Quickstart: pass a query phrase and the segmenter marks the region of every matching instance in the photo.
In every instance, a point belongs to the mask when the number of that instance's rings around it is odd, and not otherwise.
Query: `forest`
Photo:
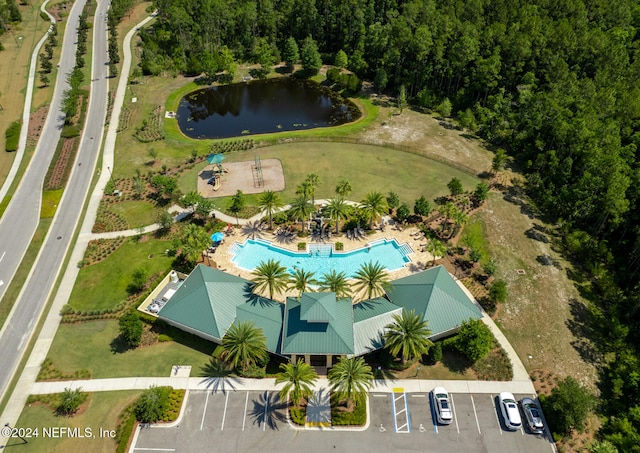
[[[504,149],[513,159],[513,165],[526,175],[526,189],[540,212],[562,230],[567,254],[589,281],[593,338],[601,356],[608,358],[601,371],[599,412],[604,421],[600,436],[612,442],[621,452],[640,451],[640,328],[640,175],[637,149],[640,144],[640,60],[639,47],[640,7],[637,1],[625,0],[155,0],[159,15],[154,27],[143,33],[142,70],[147,74],[169,73],[196,74],[220,71],[229,61],[260,62],[266,48],[274,61],[280,61],[292,37],[299,45],[313,39],[325,64],[333,64],[337,55],[359,78],[373,82],[376,90],[395,96],[402,90],[414,106],[433,110],[446,101],[459,123],[487,140],[496,149]]]

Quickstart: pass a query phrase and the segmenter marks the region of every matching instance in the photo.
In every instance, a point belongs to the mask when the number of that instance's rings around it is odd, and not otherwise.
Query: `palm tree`
[[[440,241],[435,239],[431,239],[426,246],[426,250],[432,255],[433,259],[432,265],[435,265],[436,257],[442,257],[448,251],[444,243]]]
[[[375,191],[369,193],[361,203],[361,207],[364,211],[367,217],[370,221],[369,229],[372,229],[374,219],[381,215],[385,213],[388,209],[386,200],[384,196],[381,192]]]
[[[374,265],[371,261],[367,263],[363,263],[355,275],[356,284],[355,288],[359,291],[366,291],[367,299],[371,299],[373,295],[376,297],[384,293],[384,291],[390,287],[391,283],[385,267],[377,261]]]
[[[294,274],[290,278],[290,282],[289,289],[295,289],[299,291],[299,297],[305,292],[309,290],[309,285],[316,285],[319,283],[314,277],[314,273],[300,268],[296,268]]]
[[[280,265],[280,262],[269,258],[268,262],[261,261],[252,273],[255,277],[252,279],[254,286],[254,292],[263,292],[268,289],[269,297],[272,300],[274,292],[279,293],[286,289],[287,283],[289,279],[289,275],[286,268]]]
[[[395,357],[401,352],[403,365],[408,360],[419,357],[424,354],[428,354],[429,348],[434,345],[428,337],[433,333],[427,328],[428,321],[422,319],[420,315],[415,314],[413,310],[409,311],[403,310],[402,315],[393,315],[394,322],[385,327],[386,331],[383,336],[385,342],[385,346]]]
[[[338,272],[334,269],[329,272],[323,275],[322,279],[320,282],[320,289],[323,291],[330,291],[335,293],[337,298],[342,298],[349,297],[351,292],[347,281],[347,277],[345,272]]]
[[[331,390],[345,396],[347,403],[347,407],[352,408],[352,395],[355,393],[362,393],[370,389],[373,383],[373,375],[371,367],[365,363],[363,357],[343,358],[334,367],[330,369],[328,375]]]
[[[331,219],[336,221],[336,235],[339,232],[340,220],[346,218],[351,207],[345,203],[343,196],[340,196],[329,200],[328,204],[325,209],[327,213]]]
[[[273,224],[272,217],[275,210],[283,205],[283,204],[278,194],[273,191],[269,190],[264,192],[261,196],[258,201],[258,205],[260,209],[265,210],[269,217],[269,229],[272,230],[273,228]]]
[[[308,198],[303,195],[296,198],[291,205],[289,212],[292,217],[301,221],[302,225],[302,230],[304,233],[304,222],[313,210],[313,206],[309,202]]]
[[[347,196],[351,193],[352,189],[351,185],[349,181],[345,179],[341,179],[338,183],[335,189],[336,194],[342,197],[346,197]]]
[[[438,209],[441,215],[443,215],[445,218],[442,224],[442,231],[449,227],[449,222],[453,217],[457,211],[456,206],[452,202],[448,202],[443,206]]]
[[[456,229],[460,227],[466,223],[468,219],[467,215],[462,211],[457,208],[455,208],[455,209],[452,213],[451,217],[454,223],[454,229]]]
[[[311,195],[313,188],[310,182],[306,180],[305,179],[296,189],[295,194],[299,196],[302,196],[308,199]]]
[[[310,190],[310,194],[312,198],[312,204],[315,205],[315,188],[318,186],[319,182],[319,177],[316,173],[311,173],[307,175],[305,182],[309,184]]]
[[[224,359],[236,369],[240,365],[245,372],[252,364],[262,361],[268,357],[266,347],[266,339],[261,328],[256,327],[252,320],[246,322],[236,322],[228,329],[222,340],[222,350],[220,357]]]
[[[202,253],[211,243],[210,237],[205,228],[192,223],[186,225],[182,228],[180,236],[176,243],[176,248],[181,247],[182,249],[182,255],[186,261],[193,264],[201,257]]]
[[[300,406],[302,399],[310,396],[313,392],[312,387],[318,378],[316,371],[308,364],[299,358],[296,364],[288,363],[281,363],[280,368],[281,372],[277,374],[275,384],[285,383],[280,392],[280,398],[283,400],[290,395],[294,406]]]

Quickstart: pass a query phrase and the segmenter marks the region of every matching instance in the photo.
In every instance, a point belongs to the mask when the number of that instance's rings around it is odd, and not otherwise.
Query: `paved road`
[[[4,394],[47,300],[73,236],[91,180],[102,140],[108,91],[107,66],[106,12],[109,4],[103,0],[98,2],[94,27],[93,69],[90,100],[87,118],[74,168],[55,217],[29,277],[0,335],[3,353],[0,357],[0,400]],[[6,283],[11,280],[27,248],[39,219],[41,189],[46,172],[58,141],[62,119],[60,108],[61,97],[66,84],[66,76],[58,77],[54,99],[35,154],[22,182],[0,224],[0,255],[3,259],[0,278]],[[60,64],[61,74],[66,74],[72,69],[75,61],[76,31],[78,19],[85,1],[74,2],[66,27]],[[0,298],[6,288],[5,284],[0,289]]]

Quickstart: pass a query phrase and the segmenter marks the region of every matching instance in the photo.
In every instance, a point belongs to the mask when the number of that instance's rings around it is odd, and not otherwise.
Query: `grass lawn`
[[[421,364],[417,362],[413,364],[408,368],[402,371],[392,371],[390,378],[397,379],[406,379],[410,378],[434,380],[476,380],[477,378],[468,360],[467,360],[459,354],[448,351],[443,351],[443,357],[442,361],[432,365]]]
[[[50,24],[40,17],[40,2],[29,2],[26,6],[20,8],[22,22],[13,28],[13,32],[3,34],[2,39],[3,50],[0,54],[0,103],[2,107],[0,118],[0,185],[4,183],[16,153],[12,152],[5,152],[5,131],[13,121],[21,120],[24,103],[25,89],[32,50],[40,39],[46,32]],[[59,24],[59,31],[63,31],[63,27]]]
[[[141,391],[110,391],[90,394],[86,403],[82,406],[78,414],[72,417],[59,416],[55,414],[52,409],[40,403],[28,405],[24,408],[15,427],[20,428],[40,428],[39,436],[28,438],[26,444],[20,439],[11,439],[6,447],[13,447],[9,451],[18,451],[22,453],[37,452],[60,453],[65,452],[88,451],[95,453],[112,453],[116,447],[115,441],[107,437],[100,438],[100,427],[104,430],[116,430],[118,423],[118,417],[122,410],[131,403],[140,395]],[[70,438],[61,436],[57,438],[45,437],[42,433],[42,428],[52,428],[54,427],[64,427],[77,428],[84,433],[84,428],[90,428],[95,438]]]
[[[163,275],[169,272],[173,258],[164,255],[169,243],[165,240],[151,239],[137,242],[131,237],[125,243],[106,259],[96,264],[81,269],[68,303],[74,309],[84,311],[91,311],[112,308],[125,301],[128,295],[127,287],[131,282],[133,271],[140,268],[146,269],[148,277],[161,271]]]
[[[134,200],[112,204],[109,209],[127,219],[130,229],[134,229],[152,224],[157,221],[158,209],[155,205],[146,201]]]
[[[58,369],[65,373],[84,369],[88,370],[94,379],[114,377],[147,376],[169,376],[173,365],[192,365],[192,376],[202,375],[209,362],[216,345],[212,343],[203,341],[199,342],[194,339],[194,343],[200,350],[173,341],[163,342],[123,352],[114,352],[112,344],[119,334],[117,320],[99,320],[73,324],[61,324],[48,355]]]
[[[286,189],[280,194],[283,201],[289,202],[295,198],[296,187],[304,180],[309,173],[319,174],[320,184],[316,189],[315,198],[329,198],[335,196],[335,187],[342,178],[350,181],[353,191],[347,198],[358,201],[364,198],[367,193],[377,190],[386,194],[390,191],[394,191],[412,207],[416,198],[424,195],[430,200],[448,193],[447,183],[454,177],[460,178],[465,190],[473,190],[479,180],[471,175],[436,161],[417,155],[388,148],[374,146],[332,142],[283,144],[260,149],[228,154],[226,162],[253,161],[258,153],[262,159],[276,158],[281,160],[285,176]],[[179,181],[179,187],[184,192],[195,190],[197,174],[208,164],[204,162],[183,174]],[[230,203],[230,197],[213,199],[222,208]],[[255,204],[259,195],[247,196],[247,204]]]

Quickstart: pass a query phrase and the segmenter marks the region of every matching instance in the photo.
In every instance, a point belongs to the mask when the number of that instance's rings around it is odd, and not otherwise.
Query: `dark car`
[[[544,431],[544,424],[542,420],[542,416],[539,407],[535,401],[529,398],[523,398],[520,402],[523,412],[525,416],[525,422],[528,429],[533,433],[538,434],[542,434]]]

